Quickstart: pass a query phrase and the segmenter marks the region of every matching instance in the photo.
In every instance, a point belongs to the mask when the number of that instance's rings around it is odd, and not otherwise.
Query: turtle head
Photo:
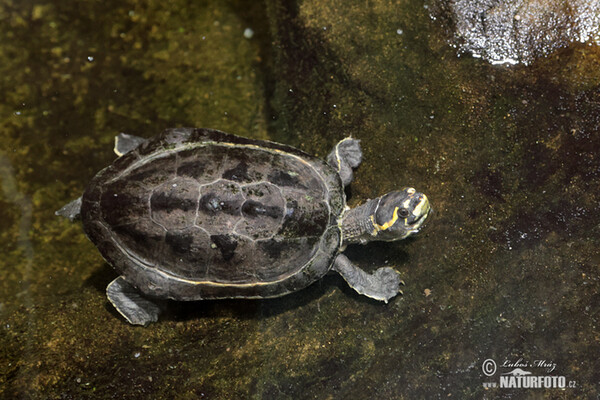
[[[414,188],[406,188],[401,191],[394,191],[379,197],[377,205],[372,211],[370,218],[373,228],[371,235],[373,236],[372,240],[394,241],[404,239],[410,235],[418,232],[431,211],[431,208],[427,196],[422,193],[417,192]]]

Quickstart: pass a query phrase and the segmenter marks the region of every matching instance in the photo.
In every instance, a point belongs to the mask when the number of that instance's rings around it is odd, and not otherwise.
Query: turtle
[[[174,128],[148,139],[120,133],[115,140],[115,151],[119,157],[91,180],[81,197],[58,210],[56,214],[73,220],[81,219],[84,231],[105,259],[120,275],[106,287],[108,300],[131,325],[146,325],[157,320],[161,310],[160,299],[183,301],[232,298],[260,299],[278,297],[302,289],[334,270],[358,293],[386,303],[400,292],[404,283],[392,267],[381,267],[371,274],[355,266],[343,252],[348,244],[400,240],[418,232],[431,211],[427,196],[410,187],[388,193],[351,209],[346,206],[345,188],[353,179],[353,170],[363,161],[360,140],[349,137],[337,143],[325,161],[290,146],[273,142],[246,138],[211,129],[197,128]]]

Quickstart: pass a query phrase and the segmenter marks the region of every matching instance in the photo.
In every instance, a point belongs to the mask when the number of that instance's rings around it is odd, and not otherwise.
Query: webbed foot
[[[60,209],[55,212],[55,215],[60,216],[67,218],[72,222],[80,217],[80,212],[82,200],[81,196],[75,200],[67,204]]]
[[[123,133],[119,133],[119,135],[115,136],[115,142],[114,151],[117,156],[121,156],[134,149],[138,147],[142,143],[146,141],[147,139]]]
[[[130,324],[147,326],[150,322],[156,322],[161,311],[158,305],[146,298],[135,288],[126,281],[121,275],[108,285],[106,290],[108,299],[116,309]]]
[[[337,169],[342,179],[344,186],[346,186],[353,180],[353,173],[352,169],[358,167],[362,160],[362,152],[360,146],[360,141],[349,137],[342,140],[337,144],[327,157],[328,164]]]
[[[400,286],[405,283],[401,280],[397,271],[389,267],[378,268],[372,275],[353,265],[349,259],[341,253],[336,259],[333,267],[346,281],[349,285],[360,294],[386,303],[392,298],[401,293]]]

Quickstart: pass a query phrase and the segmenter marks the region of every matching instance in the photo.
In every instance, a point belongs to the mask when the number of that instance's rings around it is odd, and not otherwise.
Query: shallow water
[[[0,181],[0,247],[0,398],[212,398],[299,399],[356,398],[595,398],[599,396],[600,223],[600,51],[597,46],[573,45],[529,66],[495,67],[465,56],[458,58],[420,0],[368,3],[354,1],[265,3],[225,2],[79,2],[75,5],[5,1],[0,6]],[[349,199],[350,206],[399,187],[414,186],[428,195],[436,212],[419,235],[403,242],[350,247],[346,253],[365,270],[394,265],[405,281],[404,295],[385,305],[359,296],[334,274],[300,292],[274,300],[170,303],[160,321],[145,328],[128,326],[105,299],[105,287],[117,275],[85,237],[79,224],[54,217],[54,211],[79,195],[94,174],[113,160],[112,139],[119,132],[148,137],[172,126],[203,126],[256,138],[269,138],[324,157],[338,139],[351,135],[362,140],[365,161],[356,172]],[[520,364],[544,360],[556,368],[520,367],[536,375],[560,375],[576,387],[563,389],[485,389],[484,383],[495,383],[521,359]],[[487,378],[481,369],[487,358],[497,362],[497,373]],[[255,31],[250,39],[243,37],[246,27]]]

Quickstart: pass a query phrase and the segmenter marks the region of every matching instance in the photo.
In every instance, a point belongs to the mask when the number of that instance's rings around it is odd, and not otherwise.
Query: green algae
[[[224,398],[278,399],[319,398],[502,398],[528,396],[535,398],[588,398],[598,396],[600,339],[597,328],[600,305],[599,273],[600,133],[600,53],[596,47],[575,45],[527,67],[497,68],[469,58],[457,58],[419,0],[394,3],[353,1],[260,3],[228,2],[80,2],[76,7],[49,2],[30,4],[7,1],[0,6],[0,87],[5,95],[0,103],[1,257],[0,262],[0,398]],[[201,126],[288,143],[324,156],[336,141],[350,134],[363,141],[364,161],[354,175],[350,205],[409,184],[428,194],[435,211],[420,235],[405,241],[349,247],[348,255],[367,271],[384,265],[395,266],[406,282],[405,295],[385,305],[358,296],[334,275],[300,292],[276,300],[166,303],[162,320],[146,328],[129,327],[105,300],[104,288],[116,276],[77,225],[55,217],[53,211],[80,194],[89,178],[113,159],[112,139],[119,131],[148,137],[171,126]],[[566,392],[484,389],[481,363],[486,360],[549,359],[557,364],[557,372],[577,384]],[[256,33],[250,40],[242,35],[248,26]]]

